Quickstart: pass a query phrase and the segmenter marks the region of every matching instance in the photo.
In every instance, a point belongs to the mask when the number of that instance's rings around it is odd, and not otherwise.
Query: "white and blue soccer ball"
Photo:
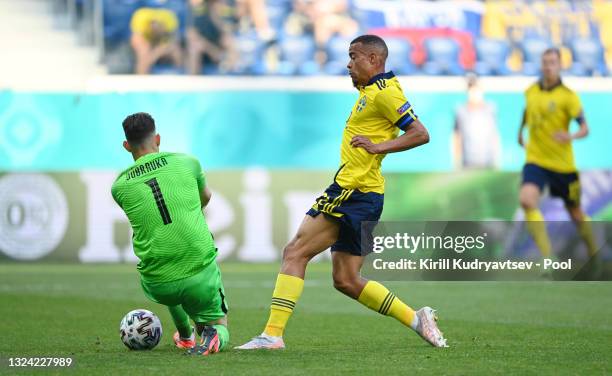
[[[160,341],[162,334],[162,327],[159,318],[152,312],[145,309],[136,309],[126,314],[121,321],[119,331],[122,342],[131,350],[149,350],[154,348]]]

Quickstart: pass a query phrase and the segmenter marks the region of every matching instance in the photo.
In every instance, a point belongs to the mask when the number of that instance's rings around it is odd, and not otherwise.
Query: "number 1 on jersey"
[[[164,224],[165,225],[172,223],[172,221],[164,199],[158,183],[156,177],[145,182],[151,189]]]

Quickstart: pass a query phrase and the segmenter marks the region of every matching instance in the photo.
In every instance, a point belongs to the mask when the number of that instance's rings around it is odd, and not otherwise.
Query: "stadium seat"
[[[541,57],[542,53],[548,48],[552,47],[552,43],[544,39],[536,37],[531,37],[523,40],[521,47],[523,55],[523,73],[526,75],[537,75],[540,73]]]
[[[261,75],[266,73],[266,68],[263,59],[264,46],[255,33],[251,34],[235,36],[234,45],[237,50],[238,56],[240,56],[239,62],[239,66],[231,72],[232,74],[251,75]]]
[[[107,47],[110,45],[115,45],[129,38],[130,34],[130,20],[135,10],[143,6],[144,2],[140,0],[103,0],[103,19],[104,37]]]
[[[604,58],[604,50],[599,41],[589,38],[581,38],[572,41],[571,48],[574,62],[570,70],[572,74],[580,76],[601,75],[607,75],[608,73]]]
[[[324,68],[324,73],[331,75],[342,75],[347,74],[347,66],[349,58],[348,55],[348,48],[353,38],[346,38],[337,36],[332,38],[328,41],[326,50],[327,52],[327,62]]]
[[[266,0],[266,9],[269,21],[271,27],[276,30],[278,34],[281,34],[284,27],[285,22],[288,16],[292,9],[292,2],[289,0]]]
[[[459,65],[459,45],[454,39],[441,37],[435,37],[424,40],[424,45],[427,57],[427,60],[423,66],[423,72],[429,75],[460,75],[464,73],[464,69]]]
[[[387,59],[387,71],[391,70],[398,75],[407,75],[415,73],[417,70],[411,59],[412,48],[410,44],[406,39],[397,37],[387,37],[385,40],[389,51],[389,55]]]
[[[280,41],[281,59],[277,73],[283,75],[313,75],[320,72],[319,66],[314,60],[315,51],[316,49],[314,40],[310,37],[306,36],[300,36],[298,37],[285,37]]]
[[[510,53],[510,46],[505,40],[481,38],[475,42],[476,55],[477,59],[474,70],[476,74],[481,76],[488,75],[506,75],[510,73],[507,63],[507,60]]]

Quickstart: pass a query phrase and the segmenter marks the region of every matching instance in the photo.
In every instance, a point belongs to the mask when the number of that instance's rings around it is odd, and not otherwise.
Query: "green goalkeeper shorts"
[[[228,309],[220,271],[216,262],[212,262],[200,272],[190,277],[174,281],[154,283],[141,281],[142,287],[147,298],[157,303],[169,306],[182,306],[185,311],[194,322],[199,323],[205,323],[217,320],[224,317],[227,313]]]

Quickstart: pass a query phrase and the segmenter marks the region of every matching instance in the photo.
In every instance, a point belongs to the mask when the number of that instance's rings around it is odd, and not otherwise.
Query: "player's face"
[[[559,56],[555,53],[547,53],[542,56],[542,64],[541,68],[544,78],[548,81],[557,81],[560,75],[561,66]]]
[[[365,86],[371,78],[371,73],[373,66],[373,57],[367,51],[361,43],[350,44],[349,51],[349,62],[347,66],[350,75],[354,86],[356,87],[361,86]]]

